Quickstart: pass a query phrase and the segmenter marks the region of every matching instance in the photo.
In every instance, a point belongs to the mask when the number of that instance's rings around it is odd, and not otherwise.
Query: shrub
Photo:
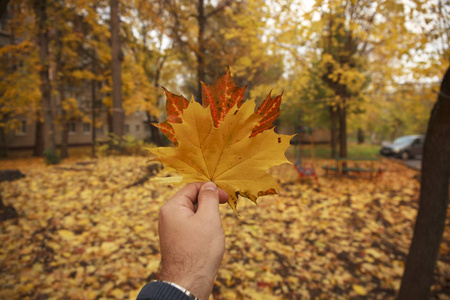
[[[59,156],[53,148],[49,148],[49,149],[44,150],[43,155],[45,159],[46,164],[51,165],[58,164],[61,162],[61,158]]]
[[[136,140],[136,138],[132,136],[119,137],[110,133],[108,142],[97,146],[97,152],[99,156],[118,155],[132,155],[147,156],[150,152],[142,148],[145,147],[153,147],[153,145],[146,144],[141,140]]]

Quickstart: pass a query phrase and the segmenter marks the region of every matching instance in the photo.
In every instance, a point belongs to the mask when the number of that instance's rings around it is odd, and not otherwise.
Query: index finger
[[[184,207],[188,209],[192,214],[196,212],[196,208],[197,198],[201,185],[200,183],[190,183],[177,191],[165,204],[164,206],[177,207]]]

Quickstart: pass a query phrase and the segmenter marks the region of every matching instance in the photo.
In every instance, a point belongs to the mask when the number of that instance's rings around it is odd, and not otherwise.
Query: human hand
[[[203,300],[208,299],[211,292],[214,280],[221,263],[225,249],[225,236],[219,212],[219,203],[225,203],[228,199],[228,194],[218,188],[213,182],[206,183],[191,183],[180,190],[160,209],[159,218],[159,231],[161,254],[161,265],[160,280],[172,282],[177,284],[188,290],[196,296]]]

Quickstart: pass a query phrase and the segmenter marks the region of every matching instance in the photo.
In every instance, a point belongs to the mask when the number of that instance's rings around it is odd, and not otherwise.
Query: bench
[[[372,177],[373,174],[382,175],[383,171],[379,165],[381,161],[377,158],[367,157],[352,157],[348,158],[335,158],[335,166],[326,165],[322,165],[322,170],[323,168],[328,176],[329,172],[334,172],[339,175],[347,174],[351,172],[359,175],[362,173],[368,173]],[[361,163],[365,166],[360,166]]]

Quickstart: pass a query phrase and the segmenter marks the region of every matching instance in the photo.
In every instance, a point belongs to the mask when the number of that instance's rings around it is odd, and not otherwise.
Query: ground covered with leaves
[[[257,206],[246,199],[238,203],[239,218],[225,205],[220,209],[227,238],[226,253],[213,290],[212,299],[394,299],[399,287],[404,263],[412,235],[414,222],[417,211],[420,185],[415,178],[417,172],[388,161],[383,166],[387,171],[377,180],[362,178],[342,178],[319,176],[320,185],[313,183],[300,184],[293,166],[285,165],[270,170],[281,185],[280,195],[262,197]],[[0,224],[0,299],[135,299],[138,292],[145,283],[156,279],[160,259],[157,231],[158,209],[178,188],[170,185],[144,180],[150,176],[146,158],[140,157],[115,157],[96,160],[71,161],[57,166],[46,166],[37,163],[17,166],[26,176],[18,181],[0,183],[0,192],[6,204],[14,206],[20,215],[20,219],[6,221]],[[450,299],[450,231],[447,226],[435,273],[433,299]],[[324,161],[316,161],[316,169],[320,168]]]

